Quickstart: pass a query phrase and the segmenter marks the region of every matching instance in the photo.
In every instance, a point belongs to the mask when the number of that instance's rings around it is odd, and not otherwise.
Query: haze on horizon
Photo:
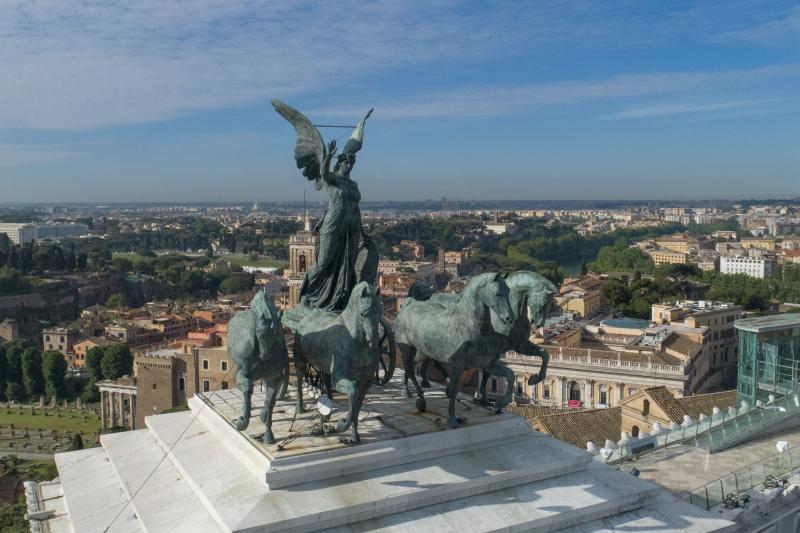
[[[375,107],[353,175],[365,200],[422,200],[427,198],[563,200],[570,199],[718,199],[800,196],[800,6],[788,1],[661,2],[529,2],[524,4],[459,2],[261,2],[253,0],[200,0],[163,3],[153,0],[97,2],[11,0],[0,4],[0,180],[4,187],[0,202],[99,202],[301,200],[304,188],[310,201],[323,200],[293,166],[294,130],[270,108],[270,98],[281,98],[320,123],[353,124],[368,107]],[[345,135],[347,130],[323,130],[327,139]]]

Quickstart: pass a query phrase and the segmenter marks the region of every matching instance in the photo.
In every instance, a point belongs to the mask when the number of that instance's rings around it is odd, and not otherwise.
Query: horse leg
[[[488,406],[488,400],[486,392],[486,386],[489,379],[491,375],[487,368],[483,368],[482,371],[482,375],[481,382],[479,388],[479,394],[480,398],[479,403],[482,407]]]
[[[428,380],[427,375],[428,368],[430,363],[430,359],[426,357],[423,360],[420,366],[419,373],[421,380],[420,385],[424,388],[429,388],[432,386]]]
[[[528,380],[528,384],[532,386],[542,381],[546,376],[549,360],[549,353],[544,349],[532,343],[528,343],[529,345],[527,350],[520,352],[524,354],[537,355],[542,358],[542,364],[539,373],[531,375]]]
[[[401,344],[397,345],[401,358],[401,362],[404,369],[403,389],[404,389],[407,397],[411,399],[411,392],[408,387],[408,383],[410,378],[408,371],[407,359],[409,356],[413,362],[413,354],[411,355],[408,353],[414,349],[409,345]]]
[[[287,363],[283,371],[282,376],[282,380],[280,385],[280,389],[278,393],[277,398],[281,400],[285,400],[288,399],[289,372],[288,359]]]
[[[331,374],[323,373],[321,378],[322,382],[322,386],[326,395],[327,395],[329,399],[333,400],[333,394],[332,379],[330,375]]]
[[[340,418],[337,424],[337,432],[344,432],[350,427],[353,421],[353,414],[356,401],[357,391],[354,382],[346,378],[342,378],[335,383],[335,390],[344,394],[348,397],[348,415],[344,418]]]
[[[361,441],[358,431],[358,419],[368,388],[369,390],[370,383],[368,382],[360,384],[357,390],[357,395],[354,402],[353,411],[351,415],[352,419],[351,436],[351,443],[356,444],[360,443]]]
[[[306,362],[304,358],[297,350],[297,344],[295,347],[295,365],[296,387],[297,398],[296,409],[296,413],[304,413],[303,402],[303,388],[306,371]]]
[[[507,386],[505,395],[495,403],[496,408],[498,413],[506,406],[510,403],[513,397],[513,389],[515,385],[515,376],[512,370],[507,366],[497,361],[495,361],[486,369],[494,375],[501,376],[505,378]]]
[[[460,422],[466,421],[463,419],[457,419],[455,412],[455,404],[458,391],[458,385],[464,370],[461,366],[456,366],[450,365],[449,379],[446,388],[446,393],[449,400],[448,405],[448,425],[452,430],[458,427]]]
[[[417,380],[415,375],[414,360],[417,351],[415,347],[411,345],[400,345],[405,371],[405,378],[406,380],[410,379],[413,383],[417,395],[416,406],[419,412],[425,412],[426,408],[426,403],[423,390]],[[410,399],[411,394],[407,386],[405,386],[407,395]]]
[[[251,379],[242,371],[237,371],[237,386],[243,395],[243,400],[242,413],[235,423],[236,430],[242,431],[248,427],[251,414],[251,404],[253,389],[253,384]]]
[[[267,386],[265,393],[265,403],[260,413],[260,417],[265,426],[265,431],[262,441],[268,444],[275,444],[275,439],[271,428],[272,418],[272,414],[278,392],[283,382],[283,376],[266,380]]]

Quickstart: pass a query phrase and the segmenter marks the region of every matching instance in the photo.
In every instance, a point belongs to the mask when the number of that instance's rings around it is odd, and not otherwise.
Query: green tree
[[[254,285],[254,277],[248,274],[246,275],[233,275],[226,278],[222,281],[219,287],[220,292],[227,294],[239,293],[249,291]]]
[[[129,348],[123,345],[110,346],[105,348],[103,357],[101,362],[102,374],[105,379],[114,380],[126,375],[132,375],[133,358]]]
[[[115,293],[108,297],[104,305],[110,309],[117,309],[127,307],[129,307],[129,303],[127,298],[125,294],[121,293]]]
[[[96,386],[96,381],[94,377],[89,377],[84,384],[83,390],[80,396],[82,402],[89,403],[94,403],[99,402],[100,398],[99,391]]]
[[[22,354],[21,360],[23,376],[23,381],[28,397],[34,399],[44,393],[44,380],[42,366],[42,355],[39,349],[34,347],[28,347]]]
[[[5,399],[6,368],[7,365],[6,360],[6,355],[5,346],[0,343],[0,401],[6,400]]]
[[[585,275],[584,276],[588,274],[588,266],[586,260],[582,260],[580,266],[580,271],[581,275]]]
[[[53,350],[44,351],[43,357],[42,368],[45,385],[45,392],[48,397],[55,398],[63,398],[65,390],[64,385],[65,377],[67,369],[67,361],[60,352]]]
[[[620,279],[614,278],[609,278],[604,280],[601,286],[601,293],[606,302],[615,307],[629,303],[631,298],[631,294],[626,282]]]
[[[69,451],[73,451],[80,450],[84,449],[84,444],[82,439],[81,434],[76,432],[73,436],[70,444]]]
[[[7,399],[17,401],[23,400],[25,396],[25,389],[23,380],[22,363],[22,354],[27,346],[24,341],[14,340],[9,343],[6,347],[6,373],[5,391]]]
[[[96,381],[103,380],[102,361],[105,351],[102,347],[96,346],[87,350],[85,358],[85,366],[92,378]]]

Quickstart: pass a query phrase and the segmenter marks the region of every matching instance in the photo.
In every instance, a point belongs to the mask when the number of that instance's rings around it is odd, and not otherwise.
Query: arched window
[[[639,435],[640,430],[639,427],[634,425],[632,428],[631,432],[631,436],[634,437],[638,437]]]
[[[517,391],[516,389],[517,394],[523,394],[523,386],[522,382],[518,381],[517,382]]]
[[[574,400],[581,401],[581,396],[580,385],[576,382],[572,381],[569,385],[569,400]]]
[[[307,263],[305,254],[301,254],[298,259],[298,271],[301,272],[306,272],[307,268]]]
[[[650,407],[650,403],[648,399],[645,399],[643,403],[642,414],[644,416],[648,416],[649,414]]]

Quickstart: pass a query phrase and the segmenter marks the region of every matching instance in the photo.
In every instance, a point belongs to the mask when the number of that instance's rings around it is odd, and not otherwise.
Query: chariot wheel
[[[380,355],[376,372],[376,384],[381,385],[385,385],[392,377],[394,373],[396,365],[396,348],[394,332],[390,323],[382,316],[379,323],[380,349]]]

